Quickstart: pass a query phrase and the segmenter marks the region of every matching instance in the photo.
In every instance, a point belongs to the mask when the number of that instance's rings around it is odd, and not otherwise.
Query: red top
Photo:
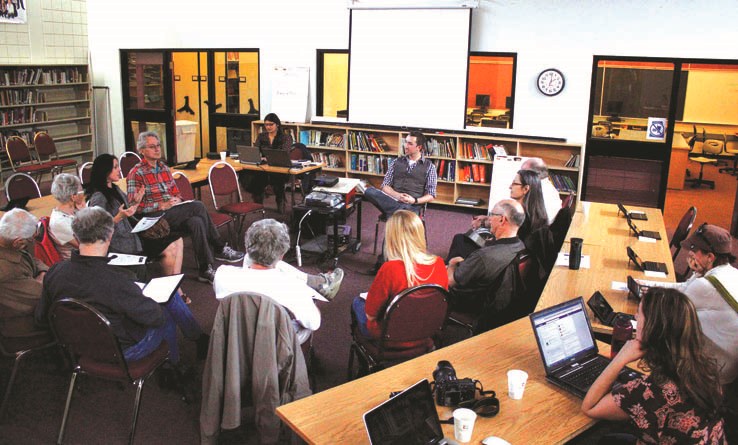
[[[390,299],[409,287],[406,276],[404,264],[401,260],[394,260],[383,263],[368,292],[365,309],[367,315],[376,319],[367,321],[367,328],[373,338],[381,337],[382,328],[380,323]],[[448,278],[444,262],[440,257],[436,257],[436,261],[431,265],[416,265],[416,271],[420,281],[412,286],[424,284],[438,284],[448,290]]]

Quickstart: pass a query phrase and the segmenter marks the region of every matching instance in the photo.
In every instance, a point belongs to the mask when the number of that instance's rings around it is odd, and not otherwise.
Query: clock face
[[[538,75],[537,86],[541,93],[548,96],[554,96],[560,93],[564,89],[565,81],[563,74],[557,69],[550,68],[543,71]]]

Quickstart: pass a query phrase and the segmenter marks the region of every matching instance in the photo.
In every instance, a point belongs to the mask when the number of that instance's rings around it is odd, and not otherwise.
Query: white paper
[[[117,253],[110,253],[108,256],[109,260],[107,264],[115,266],[126,266],[141,265],[146,263],[146,256],[133,255]]]
[[[363,292],[359,294],[360,298],[361,298],[365,300],[367,299],[368,293],[369,292]]]
[[[665,278],[668,276],[664,273],[655,271],[645,271],[645,276],[650,277],[661,278]]]
[[[558,266],[564,266],[569,267],[569,253],[563,252],[559,252],[555,265]],[[580,262],[580,268],[589,269],[591,262],[589,255],[582,255]]]
[[[172,207],[178,206],[183,204],[187,204],[188,203],[193,202],[193,200],[185,200],[187,201],[182,201],[172,205]]]
[[[613,290],[622,291],[628,291],[627,283],[626,282],[612,281],[611,285],[611,289]]]
[[[158,303],[166,303],[180,284],[183,274],[178,274],[176,275],[166,276],[152,279],[143,289],[143,293],[146,297],[150,298]]]
[[[353,190],[359,185],[360,181],[359,179],[351,178],[339,178],[338,183],[331,187],[319,186],[313,187],[313,191],[330,192],[332,193],[347,194]]]
[[[638,239],[643,242],[655,243],[657,240],[654,238],[643,236],[639,236]]]
[[[134,228],[132,229],[131,233],[135,233],[142,232],[146,230],[155,225],[157,221],[162,217],[160,216],[158,217],[145,217],[141,218]]]

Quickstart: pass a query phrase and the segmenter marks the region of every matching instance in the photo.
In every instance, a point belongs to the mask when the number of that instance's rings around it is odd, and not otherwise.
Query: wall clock
[[[542,94],[549,96],[554,96],[559,94],[563,89],[565,85],[565,79],[562,72],[553,68],[549,68],[542,71],[539,75],[537,81],[537,87]]]

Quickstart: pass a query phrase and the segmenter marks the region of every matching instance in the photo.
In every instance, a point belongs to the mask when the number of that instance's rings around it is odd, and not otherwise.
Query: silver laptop
[[[260,150],[258,147],[249,146],[237,145],[238,157],[240,163],[258,165],[262,163],[262,158]]]
[[[437,411],[428,380],[424,379],[417,383],[364,414],[364,422],[371,444],[377,445],[440,444],[459,444],[451,439],[444,438]]]

